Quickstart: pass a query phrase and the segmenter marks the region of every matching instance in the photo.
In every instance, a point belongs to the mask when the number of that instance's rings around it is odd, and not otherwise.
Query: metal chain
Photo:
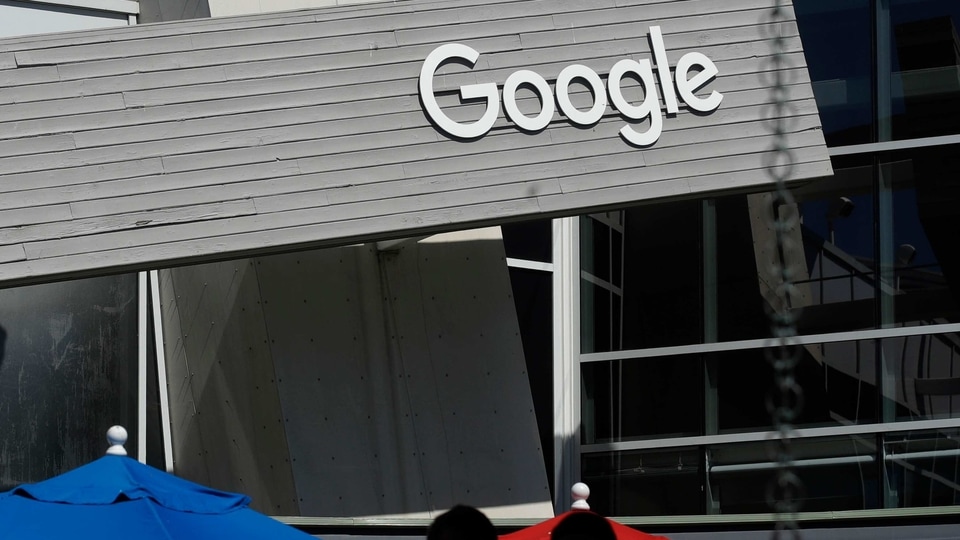
[[[794,469],[792,441],[794,434],[793,424],[803,408],[803,392],[796,379],[795,369],[804,351],[796,339],[800,305],[796,300],[797,290],[793,282],[797,275],[796,267],[803,259],[797,241],[800,237],[798,210],[786,185],[793,171],[794,157],[787,140],[787,118],[794,115],[788,97],[790,67],[786,52],[785,23],[793,19],[786,0],[774,0],[774,6],[764,27],[770,32],[769,37],[774,49],[764,71],[769,73],[772,98],[769,108],[768,121],[772,131],[772,147],[766,157],[765,168],[776,188],[770,195],[772,229],[774,233],[773,244],[766,246],[772,262],[770,270],[770,291],[766,296],[773,341],[765,350],[765,355],[774,372],[774,387],[767,398],[767,406],[776,432],[771,449],[778,466],[774,477],[768,486],[767,499],[776,517],[776,525],[772,535],[774,539],[800,537],[796,516],[802,497],[802,484]]]

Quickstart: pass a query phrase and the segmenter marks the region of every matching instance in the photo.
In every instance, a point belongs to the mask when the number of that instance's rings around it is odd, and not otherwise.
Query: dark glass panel
[[[20,483],[41,481],[102,457],[106,449],[105,432],[113,424],[123,424],[131,435],[125,447],[131,455],[136,455],[137,275],[120,275],[0,290],[0,324],[7,335],[0,366],[0,445],[4,454],[0,490]]]
[[[873,159],[869,156],[834,159],[835,176],[804,183],[792,190],[797,207],[779,209],[786,215],[797,215],[796,225],[786,234],[792,248],[787,257],[798,273],[793,276],[798,289],[793,305],[803,310],[797,326],[802,335],[875,328],[877,309],[875,300],[876,280],[875,233],[873,182]],[[761,193],[720,198],[716,200],[717,237],[717,323],[719,340],[726,341],[764,338],[770,336],[768,312],[773,295],[769,270],[778,259],[771,221],[773,217],[770,195]]]
[[[588,216],[580,216],[579,221],[580,247],[580,265],[583,272],[596,276],[596,251],[601,250],[606,248],[594,246],[595,238],[594,229],[598,227],[605,227]]]
[[[795,440],[791,445],[796,472],[803,484],[803,491],[797,500],[802,512],[853,510],[879,508],[879,471],[876,448],[873,437],[852,437]],[[771,511],[767,497],[768,487],[775,477],[774,447],[768,441],[708,447],[709,462],[710,498],[721,514],[767,513]]]
[[[687,449],[617,452],[584,455],[582,462],[582,478],[591,487],[590,508],[603,515],[618,516],[677,515],[694,515],[703,513],[702,457],[699,449]]]
[[[581,278],[581,353],[607,352],[613,349],[611,326],[613,321],[611,297],[613,293],[607,289]]]
[[[580,217],[581,252],[582,270],[601,280],[610,282],[611,278],[610,271],[610,233],[611,229],[608,225],[589,216]]]
[[[552,263],[552,220],[541,220],[501,225],[501,229],[506,256],[512,258]]]
[[[881,157],[881,172],[892,191],[892,236],[885,247],[892,260],[888,260],[882,292],[892,297],[894,306],[894,322],[899,325],[930,324],[960,321],[960,252],[957,248],[957,232],[960,227],[960,144],[893,152]]]
[[[810,183],[795,190],[801,224],[802,258],[806,265],[801,276],[796,281],[800,288],[803,312],[799,324],[799,331],[804,334],[812,334],[875,328],[877,324],[876,290],[878,285],[876,276],[877,258],[875,251],[875,170],[871,156],[852,156],[834,159],[835,177]]]
[[[581,216],[580,221],[580,244],[581,270],[603,281],[610,282],[611,278],[610,270],[611,228],[605,223],[590,216]]]
[[[611,314],[611,342],[613,347],[617,349],[622,349],[622,301],[621,297],[615,294],[611,294],[612,305]]]
[[[623,243],[623,234],[616,230],[611,230],[612,240],[612,247],[611,251],[612,263],[612,284],[616,287],[622,287]]]
[[[623,298],[623,350],[701,343],[702,337],[701,218],[699,201],[680,201],[633,208],[625,211]]]
[[[769,322],[766,315],[760,271],[765,266],[759,261],[758,249],[770,250],[765,246],[770,241],[768,222],[772,217],[769,213],[769,197],[761,195],[740,195],[716,199],[716,281],[717,328],[719,340],[724,341],[761,338],[769,335]]]
[[[873,142],[874,94],[873,90],[872,15],[870,0],[797,0],[794,5],[806,60],[827,143],[830,147]]]
[[[153,331],[154,323],[152,304],[152,300],[148,300],[149,304],[147,312],[147,368],[146,373],[147,381],[146,448],[146,463],[161,470],[165,469],[161,407],[155,336]]]
[[[904,434],[888,434],[885,438],[885,463],[889,488],[888,507],[920,507],[943,506],[960,504],[960,432],[955,428],[933,432],[920,432]]]
[[[872,423],[877,421],[876,349],[874,341],[867,340],[858,342],[827,343],[802,346],[800,360],[795,370],[796,379],[803,392],[803,406],[794,424],[805,427]],[[731,432],[773,429],[766,403],[774,388],[774,375],[763,349],[717,353],[718,419],[721,432]]]
[[[890,40],[890,74],[880,73],[881,77],[889,76],[893,139],[905,139],[953,134],[960,131],[957,120],[960,115],[960,39],[957,34],[960,23],[960,4],[954,0],[890,0],[889,36],[879,36]]]
[[[656,437],[671,437],[697,435],[701,433],[703,402],[702,364],[698,355],[649,358],[621,361],[581,363],[584,390],[582,408],[584,439],[586,443],[632,440]]]
[[[882,340],[883,353],[887,382],[884,393],[886,406],[899,421],[954,418],[960,415],[960,336],[956,333],[889,338]]]

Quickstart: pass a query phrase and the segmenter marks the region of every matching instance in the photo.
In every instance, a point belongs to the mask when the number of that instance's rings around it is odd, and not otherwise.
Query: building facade
[[[793,204],[776,209],[797,217],[788,234],[797,287],[799,361],[794,371],[803,396],[793,456],[805,489],[799,517],[810,527],[902,524],[905,537],[922,538],[956,513],[960,460],[953,396],[960,393],[957,265],[950,232],[960,191],[953,151],[960,142],[958,7],[948,0],[795,0],[778,28],[771,21],[771,1],[612,2],[415,0],[272,12],[260,3],[241,9],[254,14],[0,40],[0,436],[3,486],[49,477],[101,455],[103,430],[116,422],[132,428],[138,458],[196,481],[250,494],[259,510],[324,529],[351,517],[359,529],[386,519],[414,527],[458,501],[479,506],[496,519],[537,520],[569,505],[567,487],[579,479],[591,485],[594,510],[682,538],[704,529],[768,527],[773,371],[767,360],[773,262],[770,155],[775,37],[783,38],[787,99],[782,120],[790,153]],[[189,17],[238,13],[212,3],[178,6]]]

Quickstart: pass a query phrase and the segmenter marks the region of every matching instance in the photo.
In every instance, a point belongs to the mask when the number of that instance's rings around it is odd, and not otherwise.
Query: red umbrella
[[[575,501],[573,505],[573,509],[542,522],[509,534],[499,536],[499,540],[550,540],[552,531],[565,517],[573,513],[590,511],[585,499],[589,494],[589,489],[583,483],[578,483],[572,490]],[[614,520],[607,519],[613,530],[618,540],[667,540],[666,537],[647,534],[622,524]]]

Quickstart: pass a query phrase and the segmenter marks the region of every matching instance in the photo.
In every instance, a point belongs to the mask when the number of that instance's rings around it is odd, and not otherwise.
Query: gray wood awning
[[[0,286],[283,250],[403,236],[541,216],[572,215],[589,209],[768,184],[761,157],[771,144],[768,124],[770,32],[767,0],[538,0],[410,0],[255,16],[187,21],[0,41]],[[535,71],[553,86],[559,73],[570,64],[585,64],[605,79],[614,63],[625,58],[654,60],[647,32],[659,25],[671,65],[688,52],[700,52],[716,64],[719,74],[704,90],[723,93],[722,105],[710,114],[692,112],[681,102],[677,115],[663,114],[663,132],[655,144],[641,148],[627,144],[617,133],[628,122],[609,104],[597,124],[577,127],[559,112],[540,133],[522,132],[501,113],[488,133],[472,141],[455,140],[432,124],[422,109],[417,82],[425,57],[441,43],[463,43],[480,53],[475,67],[449,62],[432,78],[440,107],[455,121],[473,121],[483,113],[483,103],[460,103],[457,90],[463,85],[491,82],[501,86],[511,73],[523,69]],[[783,26],[790,64],[790,142],[796,161],[795,180],[832,174],[795,22]],[[577,107],[590,108],[591,94],[580,85],[571,85],[571,99]],[[521,89],[518,106],[532,115],[539,111],[539,99]]]

